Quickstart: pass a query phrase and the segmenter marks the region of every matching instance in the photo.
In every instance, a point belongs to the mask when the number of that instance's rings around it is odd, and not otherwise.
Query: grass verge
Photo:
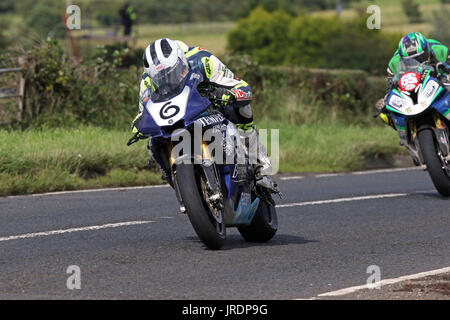
[[[406,154],[404,150],[400,147],[398,135],[394,130],[384,127],[375,126],[365,127],[342,124],[338,122],[326,123],[317,123],[297,125],[292,125],[279,122],[271,123],[262,121],[258,128],[279,129],[280,151],[280,161],[279,172],[345,172],[366,169],[367,162],[379,158],[384,158],[394,155]]]
[[[162,183],[158,170],[148,168],[146,162],[148,155],[145,142],[141,142],[130,147],[125,146],[130,134],[127,130],[116,130],[88,126],[75,129],[31,129],[23,132],[0,130],[0,196],[68,190],[110,187],[121,187]],[[282,122],[261,121],[258,128],[279,129],[280,149],[280,172],[339,172],[364,169],[365,161],[369,158],[402,153],[396,133],[388,128],[350,126],[337,123],[327,124],[313,124],[293,125]]]
[[[155,170],[150,170],[145,166],[148,155],[145,142],[129,147],[125,145],[131,133],[121,130],[110,130],[93,127],[83,127],[78,129],[35,129],[22,132],[16,131],[0,131],[0,196],[54,191],[108,187],[130,186],[162,183],[159,173]]]

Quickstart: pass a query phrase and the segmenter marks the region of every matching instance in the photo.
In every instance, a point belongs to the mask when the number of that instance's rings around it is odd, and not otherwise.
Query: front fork
[[[169,156],[169,162],[171,170],[172,178],[177,199],[179,201],[181,212],[185,214],[185,207],[182,198],[181,199],[178,183],[176,177],[176,169],[177,165],[186,161],[194,161],[194,163],[200,166],[204,174],[206,184],[204,192],[205,199],[208,203],[210,205],[219,210],[223,209],[223,199],[220,182],[219,173],[217,172],[217,168],[214,164],[207,142],[202,141],[201,148],[201,159],[198,154],[193,157],[189,155],[185,155],[178,157],[172,153],[173,148],[174,146],[172,140],[167,146],[167,153]]]

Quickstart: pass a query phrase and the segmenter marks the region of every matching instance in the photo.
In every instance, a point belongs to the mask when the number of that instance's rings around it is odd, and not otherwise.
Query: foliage
[[[327,49],[324,51],[325,63],[320,66],[330,68],[360,69],[376,75],[384,75],[386,71],[387,63],[394,52],[401,34],[384,34],[377,30],[370,30],[365,27],[365,20],[356,20],[347,24],[345,31],[334,37],[327,42]]]
[[[289,47],[289,40],[282,35],[287,34],[292,17],[283,11],[276,11],[273,13],[269,13],[260,6],[251,13],[249,18],[241,20],[237,27],[227,35],[229,48],[234,52],[246,52],[252,56],[257,62],[262,62],[268,64],[274,64],[279,63],[280,57]]]
[[[100,59],[105,62],[112,63],[116,62],[117,63],[116,67],[121,68],[128,68],[132,66],[140,67],[142,64],[142,58],[144,50],[139,48],[130,48],[127,43],[115,43],[99,46],[96,49],[93,53],[85,58],[88,61],[96,60]]]
[[[116,50],[110,55],[98,55],[91,59],[78,64],[68,58],[61,46],[55,40],[48,40],[16,54],[25,57],[26,70],[24,74],[27,83],[26,92],[26,109],[24,126],[32,125],[37,126],[46,125],[55,126],[75,126],[85,123],[89,123],[107,127],[128,125],[136,110],[138,101],[137,89],[140,77],[138,69],[134,66],[126,69],[121,69],[127,53],[126,49]],[[14,62],[14,54],[10,59]],[[99,47],[99,51],[106,50]]]
[[[76,127],[81,124],[91,124],[106,127],[124,128],[128,127],[137,110],[138,96],[141,68],[134,65],[128,66],[125,62],[130,53],[128,48],[99,47],[96,54],[77,64],[68,58],[56,41],[48,40],[36,45],[31,49],[18,53],[25,58],[27,87],[26,92],[26,109],[23,127],[33,126],[68,127]],[[269,119],[288,119],[293,123],[298,123],[325,118],[332,120],[340,119],[349,123],[370,122],[370,117],[375,101],[384,94],[386,84],[383,78],[373,79],[366,73],[361,71],[316,70],[301,68],[262,65],[245,56],[233,55],[223,59],[233,72],[252,86],[255,97],[254,108],[257,117]],[[12,55],[9,61],[17,61],[17,57]]]
[[[341,21],[335,17],[315,17],[303,15],[294,18],[281,11],[269,12],[259,6],[246,18],[239,20],[236,27],[228,33],[228,49],[233,53],[248,53],[253,59],[259,63],[270,65],[295,65],[316,68],[362,69],[373,74],[384,74],[387,62],[395,50],[395,42],[401,35],[387,35],[377,30],[368,30],[364,18],[353,21]]]
[[[286,35],[290,46],[287,47],[285,51],[285,56],[281,61],[285,64],[293,64],[311,67],[322,67],[326,62],[325,50],[333,50],[329,47],[328,42],[339,35],[343,31],[343,27],[336,18],[315,18],[307,16],[302,16],[292,21],[289,31]]]
[[[1,20],[0,21],[0,53],[5,50],[9,42],[4,33],[5,27],[5,22]]]
[[[25,23],[23,33],[29,35],[37,35],[41,37],[54,36],[59,38],[65,36],[65,29],[62,18],[62,14],[65,13],[65,8],[62,2],[55,3],[53,0],[41,0],[40,1],[34,2],[25,1],[21,5],[21,11],[24,15],[24,21]]]
[[[148,24],[198,22],[212,21],[210,22],[228,21],[245,17],[254,9],[259,6],[271,12],[281,9],[292,14],[308,9],[315,10],[334,9],[336,5],[336,0],[230,0],[226,1],[220,0],[193,0],[189,1],[169,0],[162,1],[156,0],[127,0],[135,9],[138,23]],[[54,26],[50,17],[55,8],[59,9],[59,18],[63,12],[66,1],[56,0],[23,0],[19,1],[9,0],[0,0],[0,12],[16,12],[24,16],[35,10],[34,7],[40,6],[40,11],[44,4],[50,14],[37,17],[36,23],[50,28],[44,30],[47,34]],[[118,11],[125,1],[117,0],[100,1],[94,0],[79,0],[72,3],[79,5],[82,10],[82,15],[87,15],[91,18],[95,18],[100,25],[109,26],[116,24],[120,21]],[[361,0],[340,0],[345,7],[352,2],[357,2]]]
[[[283,120],[293,124],[326,120],[333,121],[337,119],[347,123],[373,123],[372,117],[374,102],[385,94],[386,82],[383,78],[373,78],[363,71],[335,70],[318,70],[294,67],[266,66],[257,63],[251,60],[249,56],[240,56],[236,55],[223,60],[239,76],[250,84],[255,97],[253,108],[257,119]]]
[[[422,22],[422,15],[419,8],[419,4],[418,4],[413,0],[402,0],[402,5],[404,13],[406,14],[408,18],[410,23],[418,23]]]
[[[270,12],[281,10],[294,14],[294,5],[295,1],[283,0],[276,1],[272,0],[249,0],[245,1],[235,15],[236,18],[242,18],[246,17],[251,14],[252,11],[256,8],[262,8],[267,11]]]
[[[448,7],[442,6],[440,10],[434,12],[434,17],[433,21],[434,29],[431,35],[432,38],[437,40],[450,47],[450,23],[448,18],[450,17],[450,10]]]

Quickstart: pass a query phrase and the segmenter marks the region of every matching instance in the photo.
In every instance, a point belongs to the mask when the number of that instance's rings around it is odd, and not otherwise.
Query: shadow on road
[[[409,195],[410,196],[422,196],[431,198],[435,199],[446,200],[450,200],[450,198],[449,197],[445,197],[441,195],[436,191],[435,192],[431,191],[418,191],[414,193]]]
[[[299,244],[306,244],[312,242],[320,242],[316,240],[309,240],[302,237],[292,235],[282,234],[278,234],[280,235],[275,235],[273,239],[265,243],[261,243],[249,242],[245,241],[240,235],[227,235],[227,239],[225,245],[219,250],[229,250],[243,248],[255,247],[259,247],[263,246],[266,247],[286,245]],[[187,237],[187,241],[200,242],[199,238],[195,237]],[[204,246],[205,250],[207,248]]]

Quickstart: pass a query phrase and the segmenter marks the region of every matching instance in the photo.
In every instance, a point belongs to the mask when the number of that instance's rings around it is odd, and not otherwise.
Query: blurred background
[[[0,73],[0,179],[0,195],[101,186],[122,186],[160,182],[159,176],[145,166],[145,146],[128,149],[124,146],[129,135],[130,124],[137,111],[139,83],[142,72],[141,59],[144,48],[154,40],[164,37],[181,40],[192,46],[204,47],[220,58],[232,71],[251,85],[255,96],[253,106],[256,122],[260,128],[280,128],[281,172],[318,171],[323,172],[357,170],[377,166],[395,166],[395,156],[404,154],[395,132],[372,118],[374,102],[385,94],[386,86],[385,70],[404,33],[417,31],[450,46],[450,0],[227,0],[164,0],[81,0],[77,1],[55,0],[0,0],[0,69],[20,68],[20,71]],[[66,8],[71,3],[81,8],[81,30],[67,30],[64,23]],[[368,5],[378,5],[381,10],[381,30],[370,30],[366,26]]]

